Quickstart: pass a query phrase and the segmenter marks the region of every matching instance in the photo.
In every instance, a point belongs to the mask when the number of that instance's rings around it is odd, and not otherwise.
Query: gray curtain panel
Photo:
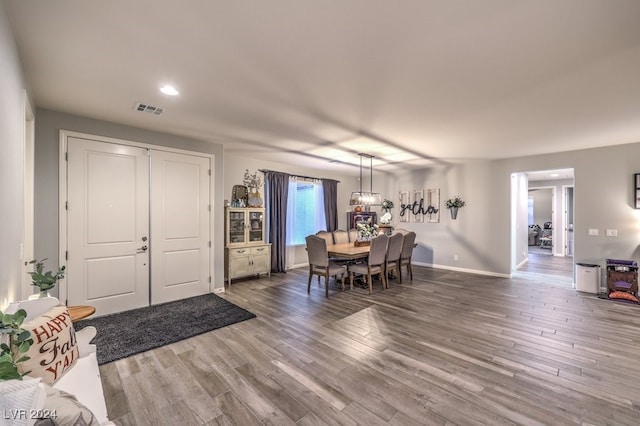
[[[329,179],[322,179],[326,220],[327,231],[332,232],[338,228],[337,205],[337,187],[338,181]]]
[[[287,208],[288,188],[290,175],[285,173],[270,171],[264,171],[265,177],[265,194],[266,216],[267,235],[269,241],[272,245],[271,250],[271,272],[286,272],[286,226]]]

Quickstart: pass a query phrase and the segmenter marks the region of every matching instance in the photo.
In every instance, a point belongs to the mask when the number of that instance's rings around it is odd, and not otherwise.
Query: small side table
[[[72,322],[76,322],[80,320],[88,317],[94,314],[96,310],[95,306],[83,305],[77,306],[68,306],[69,313],[71,318]]]

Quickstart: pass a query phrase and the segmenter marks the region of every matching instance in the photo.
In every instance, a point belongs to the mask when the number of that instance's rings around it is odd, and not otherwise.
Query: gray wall
[[[552,222],[552,213],[553,209],[552,204],[552,196],[553,192],[552,188],[548,188],[532,190],[530,186],[529,193],[529,198],[533,198],[534,208],[534,214],[533,223],[543,227],[545,222]]]
[[[328,178],[338,180],[338,225],[339,229],[347,229],[347,213],[350,209],[349,202],[350,193],[359,189],[358,177],[337,174],[322,170],[314,170],[304,167],[289,164],[263,161],[236,155],[225,154],[225,168],[224,179],[225,183],[224,198],[230,200],[233,185],[242,184],[243,175],[247,168],[252,173],[257,170],[264,169],[319,178]],[[373,189],[385,195],[389,194],[386,188],[386,179],[384,173],[374,173]],[[296,247],[294,266],[307,266],[308,260],[305,246]],[[264,187],[260,192],[264,197]]]
[[[440,223],[398,223],[398,206],[394,210],[393,225],[415,230],[418,235],[414,261],[428,265],[493,274],[511,274],[511,174],[544,169],[575,168],[575,260],[581,262],[604,264],[604,258],[639,259],[640,211],[632,208],[632,174],[640,171],[640,143],[609,147],[492,161],[468,161],[461,164],[450,164],[392,176],[386,176],[383,183],[374,177],[374,188],[386,196],[404,190],[440,188],[442,200],[459,193],[468,203],[459,213],[456,221],[451,220],[446,209],[442,209]],[[223,149],[220,145],[39,109],[36,113],[36,257],[57,258],[58,150],[58,129],[63,129],[215,154],[215,214],[220,217],[223,198],[229,198],[231,185],[239,181],[237,174],[244,171],[244,167],[223,171]],[[23,216],[23,153],[22,134],[24,117],[23,92],[26,87],[3,4],[0,9],[0,133],[3,154],[0,161],[0,304],[20,297],[20,263],[19,250]],[[217,220],[215,226],[215,287],[222,286],[223,221]],[[287,172],[299,173],[294,166],[283,167],[245,160],[250,169],[267,167]],[[358,186],[353,179],[349,183],[354,187],[340,186],[342,198]],[[618,237],[606,237],[605,229],[618,229]],[[589,228],[599,229],[600,235],[596,237],[586,236]],[[347,208],[342,206],[341,221]],[[306,171],[305,175],[317,173]]]
[[[111,123],[38,108],[36,121],[35,178],[35,221],[36,243],[35,250],[36,258],[58,259],[58,200],[59,184],[58,180],[59,164],[59,151],[60,129],[167,147],[182,149],[214,155],[213,175],[214,179],[214,206],[222,206],[224,189],[223,164],[223,149],[222,145]],[[213,278],[214,288],[223,288],[223,250],[224,236],[223,213],[220,208],[214,208],[213,248],[214,252]]]
[[[337,175],[321,170],[314,171],[303,167],[281,163],[260,161],[242,156],[224,154],[222,145],[214,144],[82,117],[39,108],[36,123],[36,208],[35,222],[37,238],[36,243],[36,258],[58,259],[58,182],[59,130],[67,130],[120,139],[213,154],[215,155],[215,197],[213,210],[215,215],[214,244],[214,285],[216,289],[223,288],[224,218],[223,199],[230,199],[233,185],[241,184],[245,169],[252,171],[267,169],[322,178],[326,177],[339,180],[338,189],[339,228],[345,229],[349,194],[360,186],[356,178],[344,175]],[[295,265],[305,265],[307,261],[305,247],[298,247],[296,256]],[[379,191],[385,180],[382,175],[374,176],[374,188]]]
[[[22,232],[24,212],[24,186],[23,179],[24,151],[23,136],[25,107],[23,101],[26,87],[21,66],[5,10],[5,4],[0,2],[0,145],[2,152],[0,158],[0,310],[10,302],[21,298],[21,272],[20,245],[22,241]]]
[[[446,209],[442,209],[440,223],[398,223],[396,214],[393,225],[416,231],[418,246],[414,253],[414,261],[425,265],[508,276],[511,272],[511,250],[519,240],[526,241],[527,226],[519,227],[523,237],[511,242],[511,174],[535,170],[575,168],[574,259],[578,262],[604,264],[607,257],[638,260],[640,237],[640,211],[632,209],[632,176],[640,170],[640,142],[608,147],[490,161],[472,161],[427,169],[396,176],[393,180],[393,191],[433,188],[440,188],[442,201],[458,193],[468,204],[459,211],[457,220],[451,220]],[[618,229],[618,237],[606,237],[605,229]],[[600,235],[596,237],[586,236],[589,228],[599,229]],[[524,255],[518,252],[515,264],[520,262]],[[453,260],[457,253],[459,261]]]

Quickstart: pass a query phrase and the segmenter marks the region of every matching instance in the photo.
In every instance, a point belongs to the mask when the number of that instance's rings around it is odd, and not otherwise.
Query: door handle
[[[143,246],[138,249],[137,248],[137,253],[144,253],[148,250],[148,246],[147,245],[143,245]]]

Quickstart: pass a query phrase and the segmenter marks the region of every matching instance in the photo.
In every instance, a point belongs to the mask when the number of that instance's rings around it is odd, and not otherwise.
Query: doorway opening
[[[572,286],[574,282],[573,236],[574,198],[574,169],[559,169],[525,172],[512,175],[512,271],[515,276],[535,279],[541,275],[550,276],[563,285]]]

